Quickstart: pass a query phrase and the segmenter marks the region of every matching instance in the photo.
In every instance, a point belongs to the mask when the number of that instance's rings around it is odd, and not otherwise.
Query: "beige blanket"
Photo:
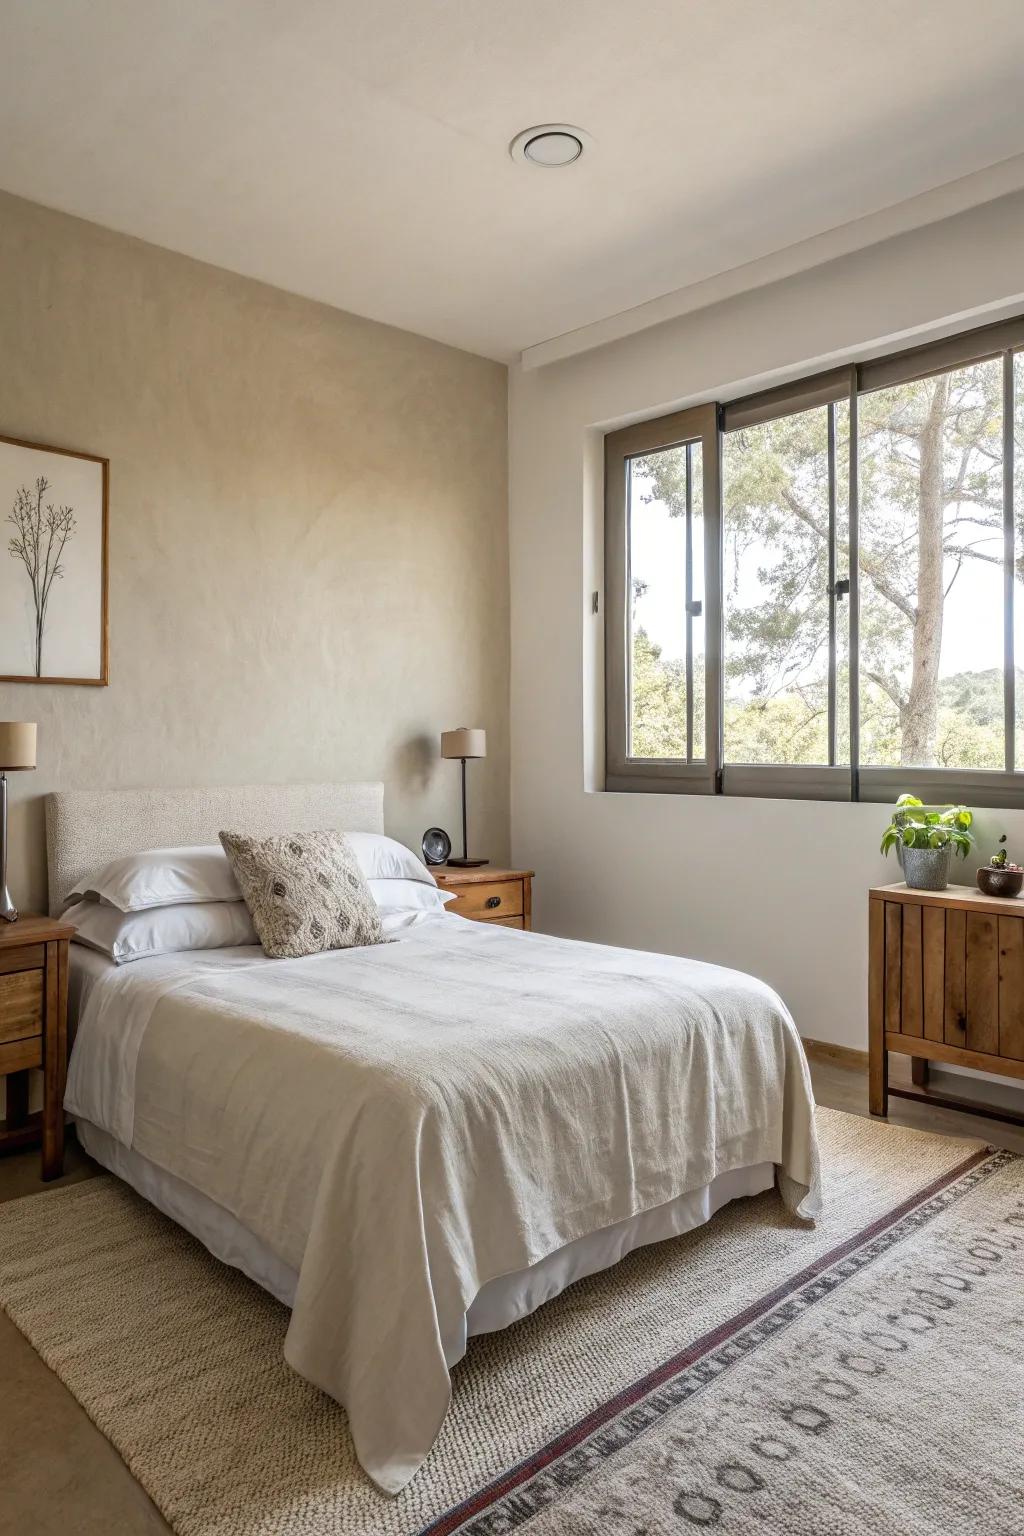
[[[220,969],[209,957],[201,971],[141,961],[93,988],[82,1020],[68,1104],[231,1211],[300,1276],[285,1352],[294,1368],[345,1405],[360,1462],[383,1490],[398,1491],[423,1463],[446,1415],[451,1389],[441,1338],[451,1337],[479,1289],[494,1277],[524,1269],[569,1242],[665,1202],[731,1169],[773,1160],[786,1203],[804,1216],[817,1210],[819,1171],[809,1076],[796,1030],[778,996],[751,977],[694,962],[565,941],[437,916],[388,945],[286,962],[238,952]],[[115,1056],[94,1047],[117,990],[150,992]]]

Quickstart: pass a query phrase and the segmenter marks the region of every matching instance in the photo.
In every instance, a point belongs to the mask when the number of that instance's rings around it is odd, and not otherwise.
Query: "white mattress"
[[[460,1335],[442,1341],[449,1366],[464,1355],[466,1337],[501,1329],[528,1315],[577,1280],[612,1266],[636,1248],[679,1235],[701,1225],[731,1200],[760,1193],[773,1187],[775,1170],[773,1162],[760,1162],[748,1167],[731,1169],[706,1184],[660,1206],[576,1240],[528,1268],[487,1282],[470,1305]],[[199,1240],[218,1259],[238,1269],[290,1308],[299,1276],[226,1209],[195,1188],[140,1155],[102,1127],[78,1115],[76,1121],[80,1142],[90,1155]],[[68,1024],[73,1029],[96,979],[116,969],[106,957],[75,943],[71,947]],[[130,969],[142,980],[146,962],[135,962]],[[202,959],[212,961],[222,952],[206,951]]]

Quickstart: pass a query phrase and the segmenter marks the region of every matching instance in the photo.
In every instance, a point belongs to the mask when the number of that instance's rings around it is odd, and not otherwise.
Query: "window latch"
[[[832,593],[837,600],[841,600],[844,596],[849,596],[851,584],[849,578],[843,578],[836,581],[832,589]]]
[[[687,613],[693,617],[698,617],[702,615],[703,606],[701,600],[690,600],[685,605]]]

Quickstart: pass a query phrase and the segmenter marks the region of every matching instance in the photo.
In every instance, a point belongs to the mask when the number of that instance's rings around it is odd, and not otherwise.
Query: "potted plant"
[[[1001,846],[991,857],[988,865],[977,869],[977,884],[980,891],[987,896],[1012,898],[1019,896],[1024,885],[1024,867],[1008,861],[1008,855],[1005,846]],[[1000,845],[1005,845],[1007,839],[1004,833],[999,840]]]
[[[974,814],[964,806],[927,807],[916,796],[905,794],[899,797],[891,822],[881,840],[881,851],[886,855],[896,847],[908,888],[925,890],[944,890],[948,885],[950,861],[954,852],[966,859],[974,840],[970,830]]]

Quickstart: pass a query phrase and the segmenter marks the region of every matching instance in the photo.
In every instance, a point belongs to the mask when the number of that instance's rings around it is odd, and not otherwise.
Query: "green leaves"
[[[926,807],[920,799],[910,794],[899,796],[890,824],[883,834],[880,849],[885,856],[898,845],[908,848],[936,850],[951,846],[956,854],[966,859],[975,838],[969,829],[973,821],[973,814],[966,806]]]

